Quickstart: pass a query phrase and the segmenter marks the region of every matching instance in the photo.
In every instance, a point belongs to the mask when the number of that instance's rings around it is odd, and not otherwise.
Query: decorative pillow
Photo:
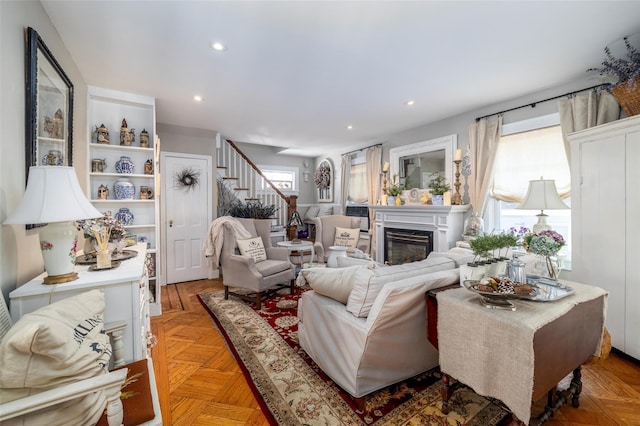
[[[333,213],[333,206],[331,205],[323,205],[319,207],[319,211],[317,216],[319,217],[332,215]]]
[[[353,280],[353,286],[346,305],[347,310],[357,317],[367,317],[372,306],[384,283],[380,280],[374,280],[375,276],[371,269],[361,268],[355,272]]]
[[[260,236],[254,238],[243,240],[237,240],[237,244],[241,254],[245,256],[253,258],[256,263],[262,261],[267,260],[266,251],[265,251],[263,242]]]
[[[344,304],[346,304],[352,289],[353,283],[353,278],[357,270],[362,268],[362,266],[353,266],[342,268],[317,268],[303,269],[301,273],[309,284],[311,288],[319,294],[329,297]]]
[[[320,210],[320,206],[315,205],[308,208],[305,214],[304,220],[312,220],[316,218],[317,217]]]
[[[111,352],[109,338],[105,332],[103,318],[105,304],[103,290],[93,290],[54,303],[25,315],[7,332],[0,347],[0,363],[2,370],[0,377],[0,403],[9,401],[103,374],[107,371]],[[49,425],[95,424],[105,407],[106,398],[101,391],[63,403],[41,411],[11,420],[6,424],[45,424]]]
[[[346,256],[338,256],[336,259],[338,266],[338,268],[342,268],[354,266],[362,266],[371,269],[377,268],[385,265],[382,265],[370,259],[363,259]]]
[[[346,246],[356,249],[360,233],[360,229],[358,228],[352,229],[337,227],[335,229],[334,245],[341,246]]]

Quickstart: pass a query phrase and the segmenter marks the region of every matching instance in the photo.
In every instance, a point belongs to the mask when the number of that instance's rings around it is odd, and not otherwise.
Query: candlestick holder
[[[461,205],[463,204],[462,197],[460,193],[460,185],[461,187],[460,178],[460,164],[462,160],[455,160],[454,162],[456,167],[455,176],[455,184],[454,182],[455,192],[451,201],[453,205]]]
[[[381,205],[387,205],[387,192],[388,178],[387,180],[388,171],[383,171],[382,174],[383,175],[382,186]]]

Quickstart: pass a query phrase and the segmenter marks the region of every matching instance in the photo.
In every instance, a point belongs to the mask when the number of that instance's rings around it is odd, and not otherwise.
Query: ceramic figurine
[[[153,173],[153,161],[150,159],[148,159],[144,164],[144,174],[152,175]]]
[[[120,145],[127,146],[131,146],[133,143],[135,136],[134,132],[133,134],[134,129],[129,129],[127,124],[126,119],[123,118],[122,123],[120,130]]]
[[[101,173],[105,171],[106,167],[106,159],[93,159],[92,162],[92,172],[97,173]]]
[[[108,198],[109,190],[105,185],[101,185],[98,187],[97,194],[97,199],[100,200],[105,200]]]
[[[63,164],[63,158],[61,152],[58,150],[49,150],[47,154],[42,158],[41,163],[42,165],[55,166],[62,166]]]
[[[147,186],[141,186],[140,189],[140,199],[152,199],[153,197],[153,191],[151,187]]]
[[[147,129],[142,129],[144,130],[140,132],[140,147],[147,148],[149,147],[149,133],[145,130]]]
[[[135,191],[135,186],[125,178],[120,178],[114,185],[114,190],[116,199],[123,200],[127,199],[132,200],[134,199]]]
[[[110,142],[108,129],[106,128],[104,124],[101,124],[100,128],[96,126],[96,142],[99,144],[109,144]]]
[[[61,109],[59,109],[55,112],[54,119],[46,116],[44,118],[44,124],[43,128],[50,138],[59,139],[64,139],[64,124],[63,113]]]
[[[134,173],[134,169],[135,169],[134,165],[129,156],[122,156],[121,155],[120,160],[116,161],[115,166],[116,172],[126,174],[130,174]]]

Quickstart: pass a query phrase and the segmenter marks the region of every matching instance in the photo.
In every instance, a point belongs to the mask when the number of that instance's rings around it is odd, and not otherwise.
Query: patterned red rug
[[[441,376],[437,368],[395,385],[375,392],[367,396],[364,411],[358,410],[350,397],[322,372],[298,344],[297,333],[297,302],[301,289],[297,289],[297,294],[289,295],[287,289],[267,299],[261,311],[256,311],[254,305],[230,296],[229,300],[224,300],[223,291],[202,294],[198,296],[227,342],[271,425],[448,425],[487,426],[503,424],[510,416],[509,412],[496,402],[477,395],[470,389],[458,383],[450,402],[451,413],[444,415],[440,409],[441,405],[439,380]]]

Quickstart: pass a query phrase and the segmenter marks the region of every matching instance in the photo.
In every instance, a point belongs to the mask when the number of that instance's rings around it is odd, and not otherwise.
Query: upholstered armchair
[[[314,248],[316,257],[319,262],[327,262],[329,254],[329,247],[336,245],[346,245],[344,244],[336,244],[336,227],[352,230],[356,230],[357,240],[356,247],[364,252],[368,251],[368,243],[359,238],[361,217],[357,217],[341,215],[330,215],[330,216],[315,217],[315,239]]]
[[[255,301],[257,310],[261,309],[261,302],[263,294],[288,286],[293,295],[295,276],[295,268],[289,259],[289,254],[286,248],[272,247],[270,233],[271,221],[264,219],[248,219],[236,218],[251,236],[247,239],[238,239],[236,229],[229,223],[224,223],[223,228],[223,242],[220,254],[220,262],[226,300],[230,293],[245,300]],[[232,292],[230,288],[248,289],[250,293],[236,291]],[[245,254],[241,254],[243,246]]]

